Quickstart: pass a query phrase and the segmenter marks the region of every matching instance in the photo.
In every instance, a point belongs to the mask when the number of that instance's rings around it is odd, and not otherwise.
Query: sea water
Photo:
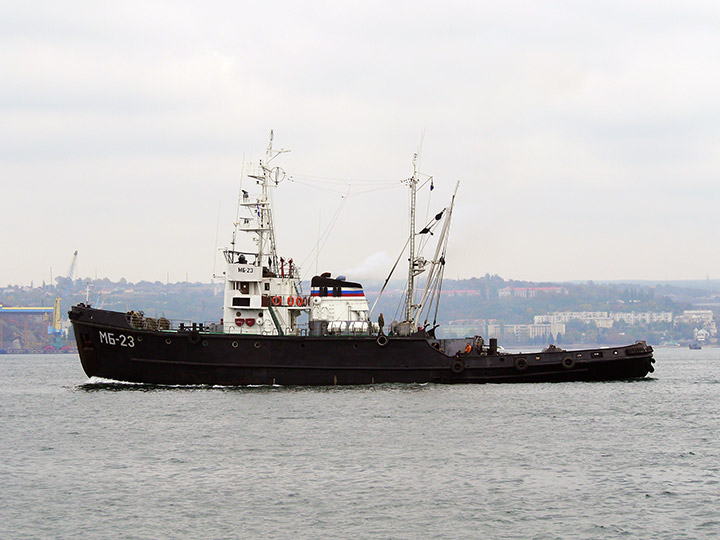
[[[645,379],[631,382],[481,385],[383,385],[359,387],[285,388],[155,387],[88,380],[74,355],[0,356],[0,538],[107,539],[202,538],[336,538],[449,539],[642,538],[665,539],[720,537],[720,350],[657,349],[656,373]]]

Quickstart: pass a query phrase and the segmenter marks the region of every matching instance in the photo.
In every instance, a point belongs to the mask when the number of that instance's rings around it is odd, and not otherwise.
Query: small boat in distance
[[[696,342],[693,342],[689,343],[689,349],[694,350],[701,350],[702,348],[700,343]]]
[[[653,348],[642,341],[626,346],[567,351],[554,346],[536,353],[505,353],[493,338],[485,341],[481,336],[447,339],[437,338],[437,317],[450,225],[455,197],[420,230],[416,231],[415,208],[419,175],[414,159],[412,177],[404,181],[410,190],[410,219],[408,240],[393,269],[405,254],[409,262],[402,320],[385,327],[381,313],[378,322],[372,321],[370,306],[360,283],[326,273],[312,277],[309,292],[304,292],[299,270],[292,259],[278,256],[270,191],[279,185],[283,172],[270,164],[282,151],[273,151],[273,134],[257,173],[250,176],[260,189],[255,197],[243,190],[238,204],[247,214],[235,223],[231,244],[224,252],[226,265],[222,320],[216,324],[177,322],[164,318],[146,317],[142,311],[118,312],[94,308],[86,303],[73,306],[69,312],[83,369],[88,376],[139,383],[179,385],[347,385],[386,383],[457,383],[587,381],[641,378],[653,371]],[[426,238],[432,233],[437,240],[433,255],[426,259],[417,251],[419,237]],[[251,249],[238,246],[238,233],[250,237]],[[426,281],[422,290],[415,285],[423,273]],[[302,315],[307,315],[307,325],[299,322]]]

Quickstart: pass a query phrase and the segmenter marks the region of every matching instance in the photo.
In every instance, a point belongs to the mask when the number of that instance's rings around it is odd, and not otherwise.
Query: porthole
[[[262,346],[261,345],[260,342],[255,342],[254,345],[255,348],[258,349]]]
[[[165,342],[168,346],[169,345],[172,343],[172,340],[169,338],[166,338]]]
[[[207,340],[203,340],[202,343],[203,346],[206,347],[208,346],[208,342]]]
[[[237,341],[233,341],[232,343],[232,347],[235,348],[239,347],[238,346],[238,342]]]

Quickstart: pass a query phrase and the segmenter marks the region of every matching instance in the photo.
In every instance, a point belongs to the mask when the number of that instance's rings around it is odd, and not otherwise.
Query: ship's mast
[[[268,174],[267,165],[271,157],[273,139],[274,135],[271,129],[269,143],[266,152],[266,158],[265,162],[261,162],[262,173],[261,178],[261,190],[260,227],[263,231],[259,234],[258,245],[258,258],[262,267],[264,258],[265,238],[266,231],[269,237],[269,242],[271,247],[270,260],[275,263],[272,251],[274,233],[271,226],[267,232],[265,229],[266,224],[271,213],[268,197]]]
[[[428,298],[431,293],[436,295],[436,312],[439,305],[439,297],[445,263],[445,258],[449,234],[449,229],[457,191],[459,187],[459,182],[458,180],[449,206],[436,216],[437,221],[444,213],[444,223],[436,246],[436,250],[431,265],[425,289],[417,306],[413,322],[414,327],[418,325],[420,321],[421,312],[425,309]]]
[[[409,236],[409,256],[408,285],[405,320],[411,322],[414,318],[414,313],[415,263],[415,223],[416,195],[418,179],[417,176],[417,161],[418,155],[416,152],[413,157],[413,174],[411,178],[407,180],[410,190],[410,213]]]
[[[258,202],[258,216],[259,220],[258,243],[258,261],[261,268],[264,263],[264,258],[268,257],[270,269],[276,271],[279,266],[276,245],[273,217],[272,206],[269,196],[270,181],[273,181],[277,185],[281,173],[280,169],[271,169],[269,164],[276,156],[290,150],[283,150],[273,151],[273,143],[274,133],[271,129],[269,143],[267,148],[265,161],[261,163],[261,174],[256,176],[252,175],[250,176],[256,179],[261,186],[261,196]]]

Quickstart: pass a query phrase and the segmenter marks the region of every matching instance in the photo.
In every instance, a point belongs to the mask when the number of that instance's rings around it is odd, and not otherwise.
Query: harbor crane
[[[78,252],[79,251],[75,250],[67,274],[66,282],[61,287],[59,296],[55,298],[53,314],[53,319],[52,332],[57,335],[61,333],[61,313],[60,304],[62,297],[66,296],[72,282],[76,268]]]

